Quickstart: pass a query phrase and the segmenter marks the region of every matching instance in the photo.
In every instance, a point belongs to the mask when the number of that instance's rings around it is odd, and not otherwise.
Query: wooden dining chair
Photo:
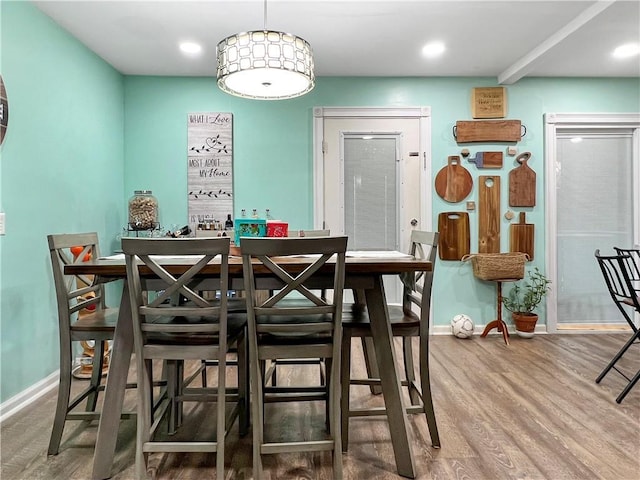
[[[342,309],[347,237],[289,238],[258,238],[242,237],[241,242],[245,287],[248,293],[248,320],[253,438],[253,479],[262,479],[262,455],[287,452],[318,451],[333,451],[333,478],[342,479],[342,470],[339,403],[339,369]],[[297,395],[285,397],[284,390],[269,391],[265,385],[262,368],[263,362],[290,358],[333,359],[331,371],[328,376],[329,390],[329,430],[326,438],[310,439],[308,432],[299,432],[299,438],[288,441],[270,441],[266,440],[264,403],[271,401],[288,401],[317,400],[317,396],[305,397],[298,386],[291,387]],[[287,271],[286,256],[309,256],[309,266],[299,271]],[[322,287],[331,288],[331,300],[321,298],[317,289]],[[330,260],[334,268],[330,279],[323,271]],[[255,295],[258,290],[267,290],[272,293],[265,299]],[[320,392],[325,392],[321,385]]]
[[[96,283],[92,276],[72,275],[65,275],[64,270],[65,265],[96,259],[100,256],[98,238],[95,232],[88,233],[47,235],[56,297],[59,332],[59,350],[60,372],[56,409],[48,449],[49,456],[58,454],[65,423],[69,420],[96,420],[100,418],[100,412],[96,408],[99,392],[105,389],[101,381],[106,366],[104,360],[108,342],[113,340],[119,309],[106,307],[103,283]],[[90,378],[87,386],[75,397],[71,399],[71,389],[74,358],[73,345],[79,342],[93,343],[93,355]],[[77,407],[86,400],[84,412],[79,411]],[[124,413],[122,418],[127,418],[132,414]],[[129,383],[128,387],[136,386]]]
[[[640,370],[632,376],[628,376],[622,369],[618,368],[617,363],[634,343],[640,342],[640,328],[634,321],[633,316],[640,314],[640,297],[631,279],[634,274],[634,268],[632,259],[630,255],[601,255],[600,250],[596,250],[594,254],[604,278],[607,288],[614,303],[631,329],[632,335],[603,370],[596,379],[596,383],[600,383],[609,372],[613,369],[626,379],[628,383],[616,399],[616,403],[621,403],[630,390],[640,379]]]
[[[227,312],[229,238],[171,238],[122,238],[122,249],[125,255],[132,315],[138,384],[138,415],[136,445],[136,478],[146,478],[148,455],[153,452],[216,452],[216,478],[224,479],[224,447],[226,435],[239,415],[241,430],[248,425],[248,390],[245,341],[246,314]],[[186,402],[209,402],[217,402],[216,417],[216,438],[212,440],[193,439],[165,441],[155,434],[161,421],[168,411],[170,418]],[[182,362],[189,360],[200,362],[204,358],[217,360],[217,388],[186,388],[182,382]],[[170,398],[154,413],[151,406],[152,361],[159,359],[173,364],[170,377],[176,379],[169,390]],[[226,386],[226,359],[230,346],[238,344],[238,389],[231,389]],[[170,266],[162,265],[160,256],[187,256],[193,258],[193,266],[179,276],[171,273]],[[219,275],[203,274],[207,264],[214,261],[219,263]],[[206,299],[200,292],[215,290],[221,293],[220,298]],[[228,417],[226,411],[227,401],[235,401],[234,407]],[[184,300],[174,301],[181,296]]]
[[[414,230],[411,234],[410,254],[418,258],[428,259],[432,265],[432,270],[416,272],[402,277],[403,286],[402,305],[387,304],[392,336],[402,338],[402,356],[405,375],[402,386],[407,387],[411,404],[407,409],[407,413],[425,413],[432,444],[436,448],[440,448],[440,442],[431,392],[429,366],[429,338],[431,297],[439,233]],[[355,305],[343,312],[343,329],[341,371],[342,395],[341,393],[342,442],[343,452],[348,450],[349,419],[353,417],[386,415],[386,407],[370,408],[352,408],[350,404],[350,386],[366,385],[372,388],[372,392],[380,392],[381,383],[379,378],[372,378],[374,368],[368,369],[367,378],[356,378],[351,376],[351,346],[353,338],[361,338],[366,362],[370,363],[368,346],[364,340],[372,337],[371,324],[365,308]],[[412,342],[417,337],[419,347],[418,355],[419,361],[418,370],[419,384],[416,380],[413,349]],[[387,368],[395,368],[392,364]]]

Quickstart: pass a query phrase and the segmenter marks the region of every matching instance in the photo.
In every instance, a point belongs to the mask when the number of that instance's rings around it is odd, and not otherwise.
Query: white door
[[[549,270],[552,274],[552,304],[548,306],[550,331],[608,329],[617,327],[628,328],[611,299],[594,256],[596,248],[606,255],[614,254],[613,247],[630,248],[638,242],[640,223],[640,117],[636,115],[625,121],[625,116],[614,122],[589,115],[571,115],[568,119],[555,115],[546,121],[553,120],[553,131],[549,139],[553,145],[547,153],[548,191],[547,197],[549,257]]]
[[[430,164],[427,160],[426,146],[428,142],[424,137],[428,130],[423,116],[377,117],[379,108],[369,112],[359,109],[348,116],[332,116],[324,109],[321,128],[316,128],[316,143],[321,145],[321,158],[316,158],[316,174],[322,178],[322,182],[316,182],[316,227],[330,229],[331,233],[349,235],[349,250],[389,250],[408,251],[411,229],[430,229],[431,208],[430,193],[424,185],[430,185]],[[396,278],[391,278],[385,284],[387,296],[390,301],[399,301],[401,292],[400,285]]]

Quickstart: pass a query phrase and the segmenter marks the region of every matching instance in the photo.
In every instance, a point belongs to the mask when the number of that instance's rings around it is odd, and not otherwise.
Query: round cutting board
[[[461,165],[459,156],[449,156],[447,166],[443,167],[437,174],[435,180],[435,189],[437,194],[447,202],[454,203],[464,200],[471,192],[473,185],[473,180],[468,170]]]

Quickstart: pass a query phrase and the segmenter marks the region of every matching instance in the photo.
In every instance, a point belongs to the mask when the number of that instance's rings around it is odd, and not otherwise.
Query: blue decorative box
[[[235,245],[240,246],[240,237],[248,236],[253,237],[266,237],[267,233],[267,224],[266,219],[244,218],[235,219],[234,225],[235,235]]]

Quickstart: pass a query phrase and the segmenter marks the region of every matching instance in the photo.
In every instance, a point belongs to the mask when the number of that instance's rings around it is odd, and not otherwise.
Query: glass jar
[[[128,218],[129,228],[133,230],[153,230],[159,226],[158,219],[158,204],[157,200],[152,194],[152,190],[136,190],[133,197],[130,198],[128,204]]]

